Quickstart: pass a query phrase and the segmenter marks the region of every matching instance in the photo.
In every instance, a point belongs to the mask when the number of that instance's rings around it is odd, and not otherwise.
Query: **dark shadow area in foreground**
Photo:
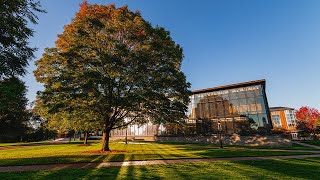
[[[292,179],[300,178],[307,179],[317,179],[320,172],[320,158],[307,158],[305,159],[300,159],[280,160],[276,159],[272,160],[242,161],[234,161],[224,162],[220,161],[207,163],[186,163],[166,165],[135,166],[123,167],[97,168],[60,169],[59,170],[43,171],[34,171],[14,173],[0,173],[0,179],[23,179],[27,178],[32,179],[82,179],[150,179],[227,179]]]

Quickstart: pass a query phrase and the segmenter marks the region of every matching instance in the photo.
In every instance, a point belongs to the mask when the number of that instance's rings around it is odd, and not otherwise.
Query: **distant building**
[[[228,85],[204,89],[192,91],[193,95],[190,96],[191,101],[188,108],[186,123],[186,127],[182,128],[175,125],[170,124],[156,125],[149,123],[141,126],[135,125],[128,126],[128,129],[121,129],[112,131],[111,136],[115,138],[119,137],[120,138],[125,136],[145,139],[155,135],[168,134],[174,135],[177,134],[194,134],[209,135],[218,133],[220,128],[225,134],[240,133],[245,130],[253,130],[256,132],[267,132],[272,129],[272,125],[268,103],[265,89],[266,87],[266,80],[255,80],[257,81],[252,81]]]
[[[270,110],[271,114],[272,122],[274,129],[281,129],[285,131],[290,132],[293,139],[297,139],[298,137],[297,138],[296,120],[293,108],[285,107],[271,107]]]
[[[269,109],[265,88],[266,88],[265,80],[258,80],[254,81],[240,83],[193,91],[193,95],[191,97],[191,102],[189,105],[187,125],[191,127],[193,126],[195,134],[213,134],[218,132],[218,122],[222,126],[222,130],[227,134],[238,133],[246,126],[251,126],[246,128],[254,129],[258,131],[267,131],[271,130],[272,126]]]

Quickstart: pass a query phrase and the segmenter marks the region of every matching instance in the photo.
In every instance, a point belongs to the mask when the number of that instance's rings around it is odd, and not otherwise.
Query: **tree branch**
[[[136,120],[137,116],[138,118],[140,114],[137,115],[128,122],[122,125],[120,125],[116,127],[110,128],[113,129],[117,129],[127,126],[132,123],[132,122]]]

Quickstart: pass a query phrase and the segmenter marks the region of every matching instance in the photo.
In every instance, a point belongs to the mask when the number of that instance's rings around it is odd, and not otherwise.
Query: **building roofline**
[[[294,110],[294,108],[286,107],[270,107],[270,109],[269,107],[270,111],[274,111],[285,110]]]
[[[243,87],[253,85],[257,85],[262,84],[264,87],[265,85],[266,80],[264,79],[260,79],[262,80],[256,80],[252,81],[244,82],[233,84],[228,85],[220,86],[209,88],[197,90],[193,90],[192,93],[195,94],[207,92],[214,91],[223,90],[227,89]]]

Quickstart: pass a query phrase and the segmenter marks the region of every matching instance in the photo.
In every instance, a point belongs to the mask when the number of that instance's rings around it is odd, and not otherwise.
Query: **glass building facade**
[[[116,129],[111,132],[111,137],[115,136],[118,137],[133,136],[137,137],[142,136],[153,136],[159,134],[161,131],[161,126],[153,124],[149,122],[150,123],[142,124],[144,125],[139,125],[133,124],[126,127],[128,128],[120,129]]]
[[[272,125],[269,108],[265,91],[265,80],[256,80],[258,81],[253,81],[218,87],[193,91],[188,108],[186,123],[183,125],[173,124],[171,123],[158,125],[150,123],[142,125],[131,125],[124,129],[119,129],[111,131],[111,137],[118,137],[133,136],[138,137],[160,135],[206,135],[217,134],[221,132],[225,134],[229,134],[236,133],[242,135],[249,135],[253,133],[265,132],[266,133],[271,130]]]
[[[193,95],[191,97],[191,101],[188,108],[188,117],[187,124],[190,134],[215,134],[222,130],[225,134],[242,133],[250,131],[269,131],[272,127],[268,104],[265,91],[265,80],[254,81],[248,82],[213,88],[193,91]]]

